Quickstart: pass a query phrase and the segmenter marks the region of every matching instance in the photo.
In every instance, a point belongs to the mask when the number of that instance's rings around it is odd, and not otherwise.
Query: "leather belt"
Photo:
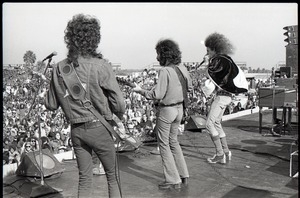
[[[72,127],[77,127],[82,125],[96,123],[96,122],[100,122],[100,120],[93,120],[89,121],[80,123],[76,123],[72,124],[74,126]]]
[[[161,103],[157,105],[160,107],[166,107],[175,106],[181,104],[183,104],[183,101],[181,102],[169,104],[163,104]]]
[[[232,97],[234,94],[230,93],[226,91],[220,90],[222,91],[218,91],[217,94],[217,95],[228,96]]]

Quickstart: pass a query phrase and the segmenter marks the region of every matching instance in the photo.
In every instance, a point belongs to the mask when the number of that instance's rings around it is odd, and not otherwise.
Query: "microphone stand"
[[[39,142],[38,140],[39,145],[39,149],[40,163],[40,168],[41,174],[40,172],[41,178],[41,185],[44,185],[44,181],[43,166],[43,158],[42,147],[41,130],[41,120],[40,116],[41,118],[40,102],[40,98],[38,98],[38,121],[39,131],[38,129],[39,135]],[[41,79],[38,80],[40,81],[38,81],[41,86],[42,84]],[[43,93],[40,90],[36,93]],[[50,58],[48,64],[49,64],[51,60]],[[47,67],[46,68],[47,70]]]
[[[40,88],[42,84],[39,78],[38,84],[38,88],[33,99],[33,101],[31,107],[30,107],[28,112],[27,114],[24,118],[28,117],[30,112],[31,112],[31,111],[33,107],[37,96],[40,90]],[[50,61],[51,63],[52,59],[51,57],[48,61],[48,65],[47,63],[44,73],[43,71],[43,75],[45,75],[49,66],[50,66]]]
[[[39,128],[38,133],[39,131],[39,142],[38,140],[39,146],[40,165],[40,166],[41,186],[37,186],[32,188],[31,195],[30,197],[37,197],[43,195],[55,193],[60,193],[58,192],[63,190],[60,189],[59,191],[49,186],[45,186],[44,180],[43,165],[43,156],[42,147],[41,132],[41,128],[40,124],[41,122],[40,117],[41,115],[39,103],[40,102],[40,98],[38,98],[38,124]],[[40,87],[42,86],[43,82],[39,77],[38,82],[38,89],[35,96],[32,106],[34,105],[35,99],[40,91]],[[50,65],[50,63],[52,60],[52,58],[49,58],[48,63],[45,70],[43,74],[45,75],[47,70]]]
[[[272,125],[270,131],[270,133],[274,136],[279,137],[282,136],[274,131],[274,127],[275,121],[273,116],[272,121]],[[272,105],[272,109],[274,112],[275,102],[275,81],[274,83],[272,78],[272,80],[273,88],[272,92],[273,90]]]
[[[272,90],[272,108],[273,114],[274,114],[275,102],[275,92],[276,94],[275,85],[274,79],[272,76],[271,80]],[[271,120],[272,120],[270,131],[270,135],[274,136],[275,137],[280,137],[281,135],[274,131],[274,127],[275,121],[274,115],[273,116]]]

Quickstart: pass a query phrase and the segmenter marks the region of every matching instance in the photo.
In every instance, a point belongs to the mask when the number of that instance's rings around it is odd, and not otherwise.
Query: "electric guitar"
[[[113,128],[112,135],[115,142],[119,144],[119,141],[117,140],[121,140],[121,142],[129,143],[131,145],[136,149],[143,143],[134,137],[128,134],[126,129],[122,121],[117,116],[113,114],[112,122],[110,122],[110,124]],[[50,82],[50,80],[45,77],[44,74],[43,74],[36,72],[34,74],[40,77],[43,81]]]
[[[113,128],[116,133],[116,134],[112,135],[114,136],[115,135],[119,137],[114,137],[114,141],[117,143],[119,142],[116,142],[117,138],[121,139],[121,145],[122,147],[122,142],[124,143],[128,143],[136,149],[142,144],[142,142],[134,137],[135,136],[130,135],[127,133],[128,131],[123,122],[117,116],[113,114],[113,119],[111,124]]]
[[[136,85],[134,83],[130,82],[127,80],[123,79],[119,77],[116,77],[116,79],[118,82],[118,83],[128,86],[132,88],[136,87]]]

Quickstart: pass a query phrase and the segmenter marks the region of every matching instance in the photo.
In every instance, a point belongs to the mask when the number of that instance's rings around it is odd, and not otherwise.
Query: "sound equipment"
[[[258,95],[259,93],[259,101],[258,106],[263,107],[273,107],[272,105],[273,95],[273,88],[259,88]],[[283,88],[275,88],[275,94],[274,107],[280,107],[283,106],[284,101],[285,97],[285,89]]]
[[[287,81],[287,79],[284,79],[286,80],[282,80],[276,82],[280,84],[286,83],[286,86],[278,87],[273,86],[273,87],[260,88],[258,92],[259,96],[259,101],[258,105],[260,109],[259,112],[259,131],[261,134],[262,124],[262,107],[271,107],[273,111],[273,117],[272,121],[271,134],[274,136],[280,135],[282,130],[282,128],[285,132],[286,130],[290,131],[291,112],[291,108],[294,107],[298,107],[297,95],[297,84],[291,84],[298,81]],[[283,122],[279,123],[275,128],[274,126],[275,122],[276,124],[277,116],[277,108],[283,108],[282,119]],[[286,112],[287,108],[289,110],[288,119],[288,123],[286,123]],[[274,129],[279,130],[279,134],[277,134],[274,130]],[[293,87],[292,89],[287,89],[286,87],[290,88]],[[280,79],[275,79],[278,80]]]
[[[184,130],[193,131],[201,129],[205,129],[206,127],[206,118],[204,116],[192,115],[188,120],[187,124],[185,124],[184,129]]]
[[[288,78],[290,78],[292,73],[292,67],[280,67],[280,71],[279,69],[281,76],[287,75],[285,76]]]
[[[32,198],[37,197],[55,197],[60,198],[58,197],[63,197],[62,194],[58,194],[58,193],[62,192],[62,189],[54,188],[53,188],[48,185],[41,185],[37,183],[38,182],[33,179],[29,179],[25,177],[21,176],[12,176],[3,180],[3,186],[7,186],[12,187],[16,190],[17,190],[18,196],[16,197],[28,197]],[[49,195],[51,194],[56,194],[58,195]],[[48,195],[50,196],[45,196]]]
[[[294,89],[289,90],[284,88],[274,88],[275,89],[274,100],[274,106],[272,106],[273,96],[273,88],[264,88],[260,88],[258,92],[259,94],[259,101],[258,106],[261,107],[276,107],[274,108],[281,107],[296,107],[297,103],[297,101],[296,103],[297,97],[296,90]]]
[[[286,46],[286,66],[290,67],[292,69],[291,73],[291,77],[297,76],[298,74],[298,44],[297,45],[293,44],[290,44]]]
[[[281,77],[281,72],[279,71],[275,71],[275,77],[276,79]]]
[[[286,89],[295,89],[295,85],[297,84],[297,79],[295,78],[279,78],[275,80],[276,84],[276,86],[283,87]]]
[[[47,177],[51,176],[55,174],[62,173],[64,170],[63,166],[60,163],[56,158],[50,151],[49,149],[43,149],[42,151],[42,155],[41,157],[38,151],[34,152],[30,152],[26,154],[22,157],[21,162],[16,171],[16,175],[21,176],[38,177],[42,177],[41,173],[40,158],[42,157],[43,159],[43,168],[43,177]]]
[[[295,89],[293,90],[286,90],[285,93],[285,97],[283,105],[283,107],[298,107],[297,97],[297,93]]]

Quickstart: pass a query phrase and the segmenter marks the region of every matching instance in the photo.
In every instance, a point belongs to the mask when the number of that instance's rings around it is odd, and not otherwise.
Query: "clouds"
[[[157,41],[161,38],[171,38],[178,42],[183,55],[183,61],[196,62],[201,62],[206,50],[201,42],[211,33],[216,31],[225,35],[231,40],[237,49],[233,58],[237,61],[243,61],[253,68],[262,67],[271,68],[279,61],[285,60],[285,48],[283,27],[289,25],[297,25],[297,4],[289,3],[256,3],[250,4],[238,3],[121,3],[4,3],[3,8],[3,64],[18,64],[23,63],[23,55],[28,50],[32,50],[36,55],[39,61],[53,51],[58,51],[58,56],[53,60],[57,62],[66,57],[67,52],[63,39],[65,27],[72,16],[78,13],[91,14],[100,19],[102,39],[99,48],[103,55],[113,63],[121,63],[123,68],[142,68],[156,61],[156,56],[154,48]]]

